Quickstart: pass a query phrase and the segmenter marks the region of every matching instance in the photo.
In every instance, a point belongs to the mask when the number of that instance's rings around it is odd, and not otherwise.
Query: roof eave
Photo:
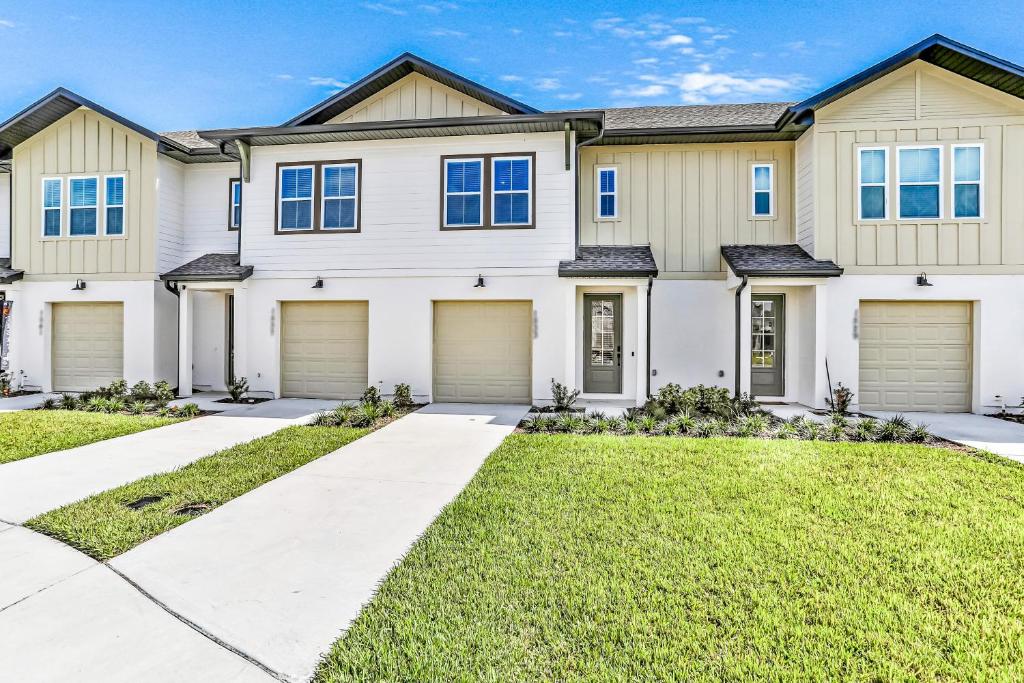
[[[588,278],[640,278],[657,277],[659,272],[657,269],[649,270],[645,269],[641,270],[624,270],[602,269],[584,270],[564,269],[560,267],[558,273],[559,277],[573,278],[571,277]]]
[[[253,274],[254,268],[248,265],[243,272],[229,275],[221,274],[191,274],[175,275],[173,271],[160,275],[161,281],[176,282],[208,282],[215,281],[219,282],[242,281],[247,279]]]
[[[840,277],[844,272],[842,268],[820,270],[816,271],[812,270],[785,270],[763,269],[734,269],[730,263],[730,268],[737,276],[758,277],[792,277],[809,278],[832,277]]]
[[[24,275],[24,271],[16,271],[9,275],[0,278],[0,284],[11,284],[15,282],[23,279]]]

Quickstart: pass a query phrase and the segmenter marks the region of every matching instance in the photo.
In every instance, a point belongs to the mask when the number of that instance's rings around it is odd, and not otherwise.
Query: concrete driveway
[[[1011,459],[1024,463],[1024,425],[982,415],[961,413],[906,412],[901,414],[915,424],[921,423],[926,425],[929,431],[935,435],[964,445],[1002,455]],[[892,417],[898,413],[882,411],[871,411],[871,415],[884,419]]]

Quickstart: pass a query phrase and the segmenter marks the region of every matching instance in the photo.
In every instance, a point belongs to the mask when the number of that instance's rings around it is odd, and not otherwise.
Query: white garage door
[[[531,302],[436,302],[434,306],[434,400],[440,402],[464,402],[525,404],[531,402],[532,306]]]
[[[367,387],[368,329],[368,302],[284,302],[282,306],[281,334],[282,362],[282,395],[288,397],[300,397],[342,399],[359,398]]]
[[[863,408],[887,410],[913,411],[968,412],[971,407],[971,308],[969,302],[862,302],[860,308],[860,403]]]
[[[52,371],[53,387],[55,391],[90,391],[124,377],[123,352],[123,303],[53,303],[52,308]]]

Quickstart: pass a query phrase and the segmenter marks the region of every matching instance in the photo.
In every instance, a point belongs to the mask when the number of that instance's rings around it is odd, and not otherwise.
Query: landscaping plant
[[[249,390],[249,385],[246,377],[242,377],[238,378],[234,378],[228,386],[228,392],[233,403],[240,403]]]
[[[553,405],[556,412],[567,412],[572,410],[576,401],[580,394],[580,390],[570,390],[567,386],[553,380],[551,386]]]
[[[406,383],[399,383],[394,386],[393,401],[396,408],[405,409],[412,407],[414,405],[410,385]]]
[[[825,397],[830,408],[831,412],[841,415],[847,415],[854,396],[854,392],[839,382],[837,386],[832,392],[832,397]]]

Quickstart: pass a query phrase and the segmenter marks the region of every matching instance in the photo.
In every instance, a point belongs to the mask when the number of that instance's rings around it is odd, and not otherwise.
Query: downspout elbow
[[[734,395],[738,398],[741,393],[741,349],[742,345],[741,341],[742,301],[742,294],[748,284],[748,277],[743,274],[741,282],[736,290],[735,301],[735,357],[734,380]]]

